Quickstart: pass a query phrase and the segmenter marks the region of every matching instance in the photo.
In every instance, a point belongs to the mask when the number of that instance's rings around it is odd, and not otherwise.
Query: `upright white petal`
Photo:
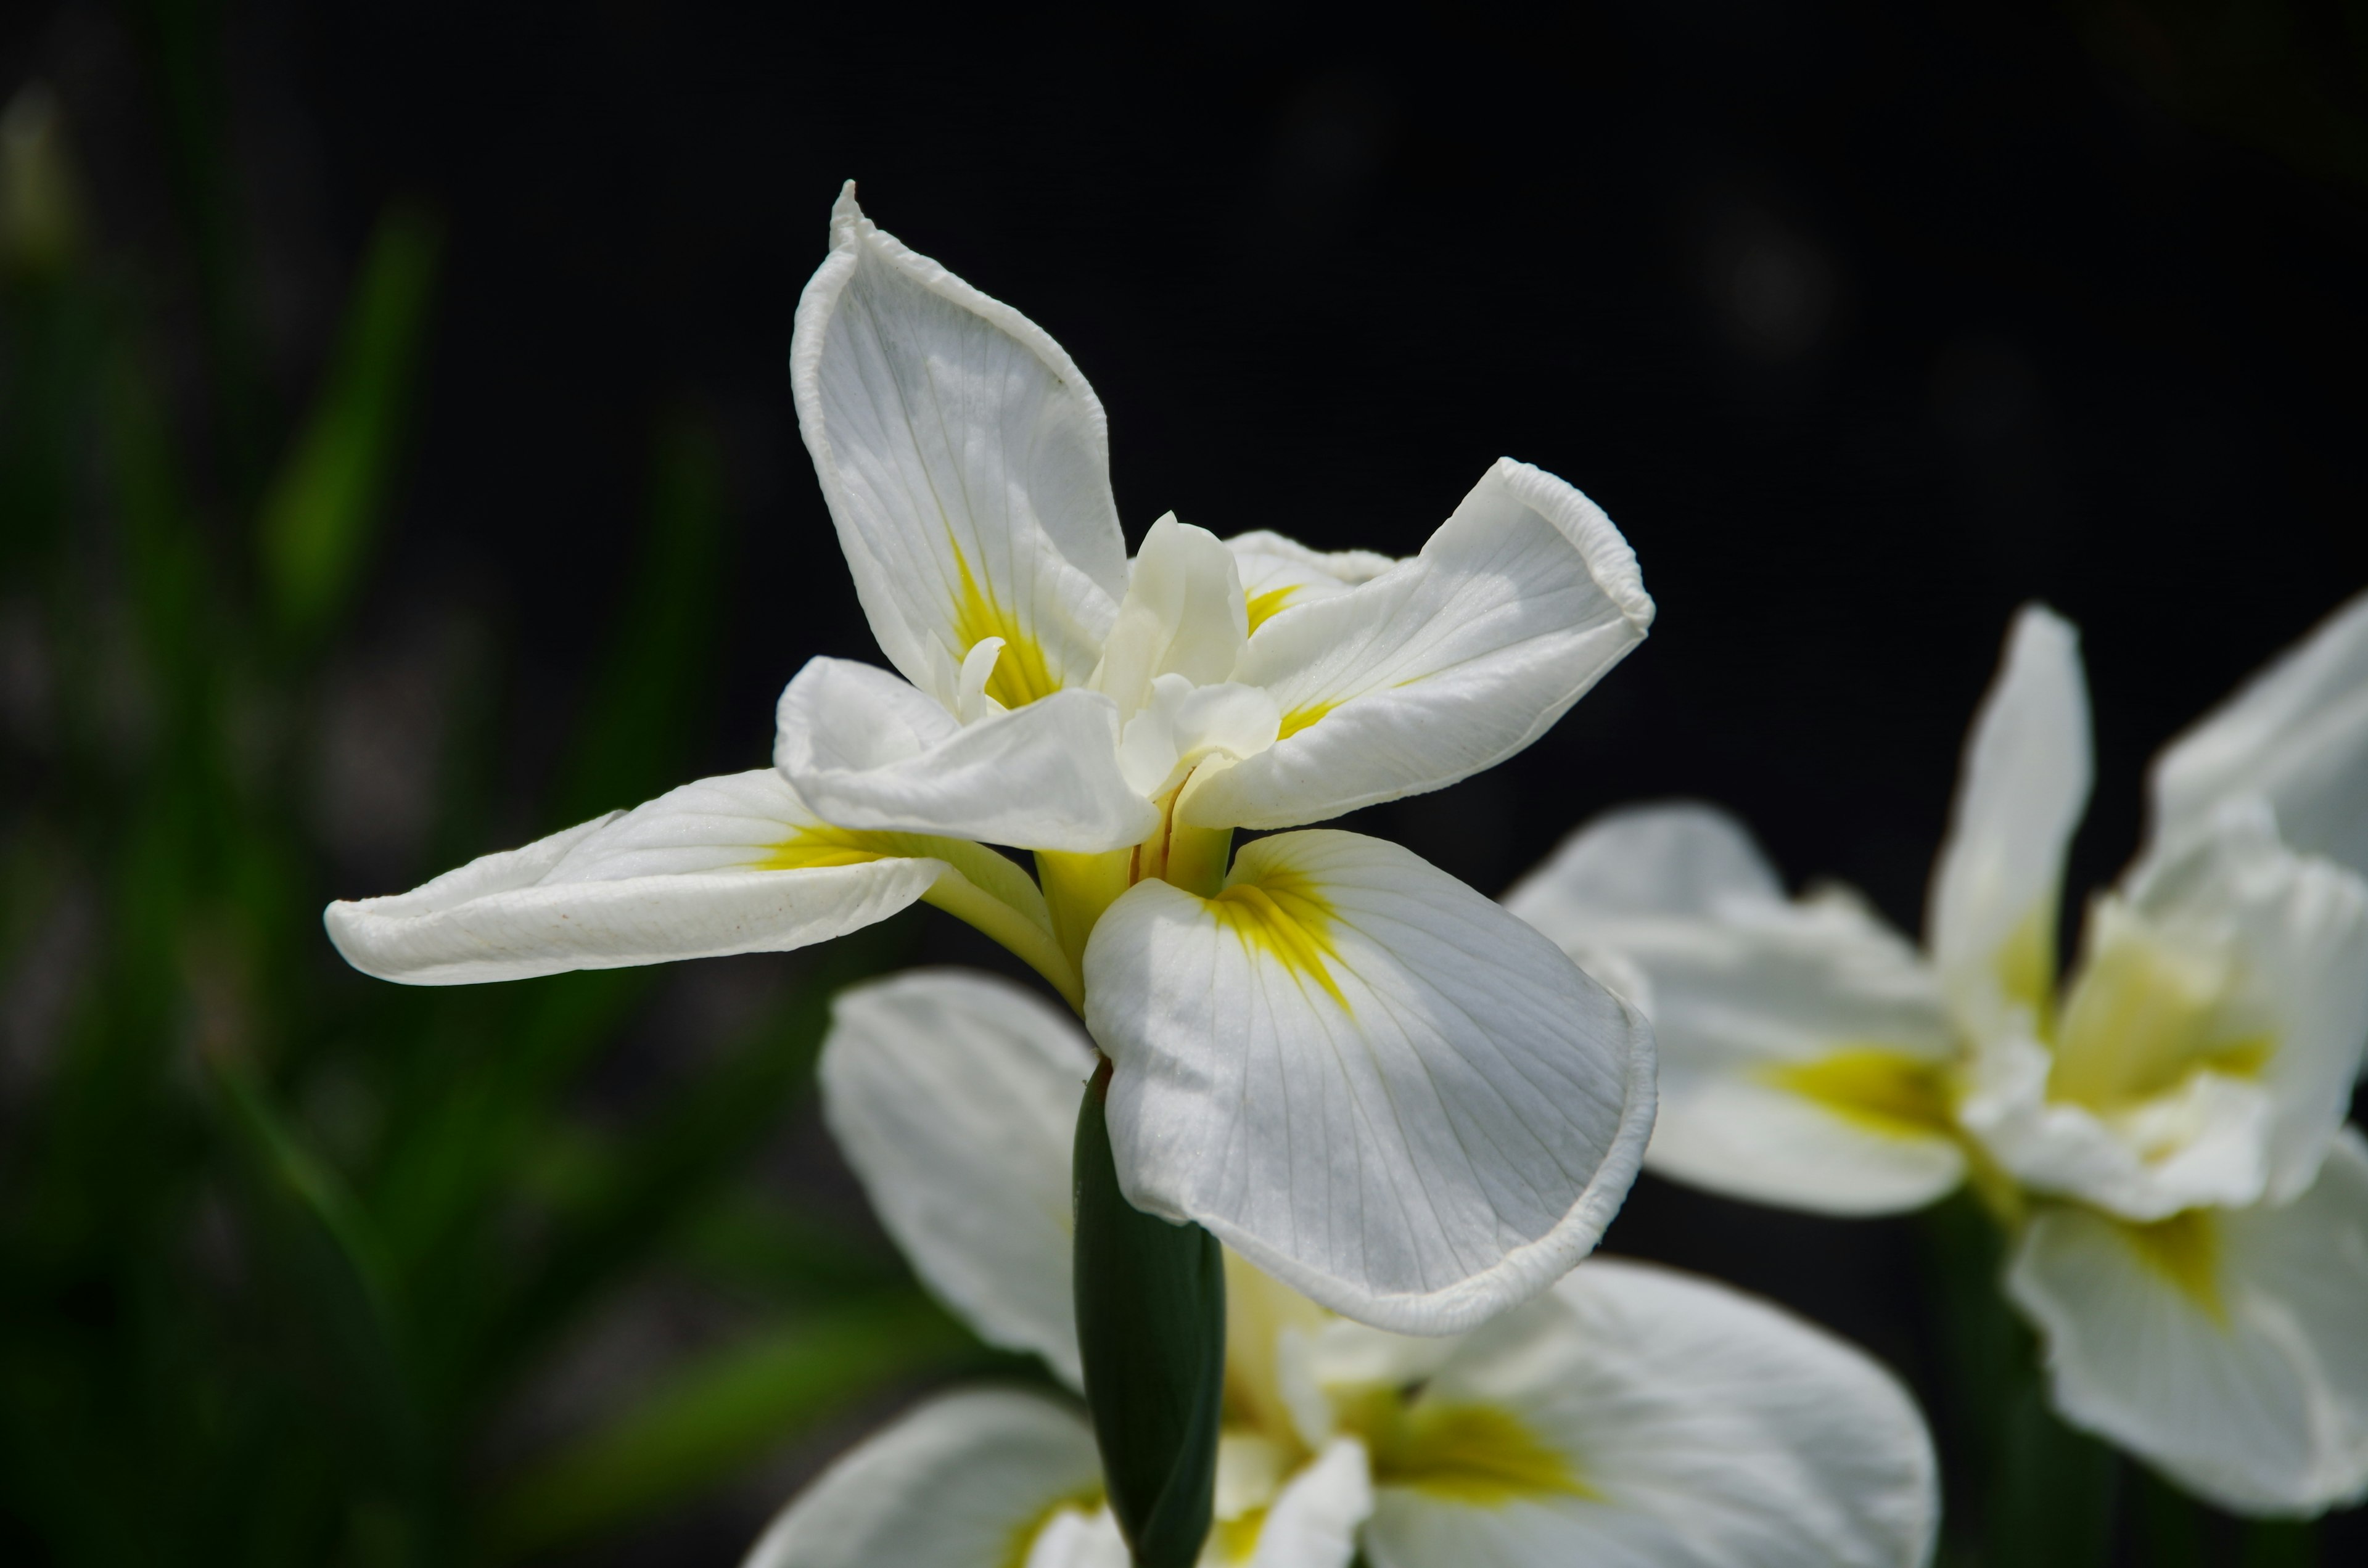
[[[1500,762],[1532,742],[1646,634],[1654,611],[1628,545],[1600,509],[1567,483],[1528,465],[1500,459],[1417,554],[1344,593],[1312,600],[1272,616],[1254,634],[1235,679],[1268,688],[1284,715],[1279,743],[1197,790],[1181,813],[1195,825],[1278,828],[1315,821],[1380,801],[1440,788]]]
[[[2154,842],[2167,846],[2204,827],[2218,803],[2245,795],[2260,796],[2273,806],[2283,840],[2300,852],[2326,857],[2368,876],[2368,594],[2359,595],[2176,740],[2157,760],[2151,777]]]
[[[1037,1562],[1031,1551],[1066,1512],[1088,1517],[1098,1509],[1102,1480],[1093,1437],[1081,1417],[1038,1396],[998,1391],[957,1393],[928,1403],[841,1458],[778,1516],[744,1562],[744,1568],[997,1568]],[[1064,1568],[1083,1568],[1092,1558],[1072,1556]]]
[[[940,834],[1036,849],[1097,853],[1140,843],[1160,821],[1158,812],[1129,785],[1121,766],[1119,709],[1101,693],[1072,689],[965,726],[902,680],[873,666],[818,657],[801,669],[779,699],[775,764],[818,812],[847,827]]]
[[[2218,1506],[2247,1514],[2313,1514],[2368,1497],[2368,1335],[2362,1335],[2363,1302],[2368,1302],[2368,1146],[2349,1129],[2334,1143],[2312,1188],[2289,1204],[2233,1210],[2193,1210],[2153,1226],[2129,1226],[2077,1205],[2044,1209],[2029,1222],[2007,1276],[2009,1293],[2044,1335],[2054,1401],[2069,1420],[2127,1449]]]
[[[1099,920],[1085,954],[1087,1026],[1115,1064],[1108,1113],[1121,1187],[1136,1207],[1202,1224],[1257,1265],[1324,1305],[1377,1326],[1416,1333],[1453,1333],[1543,1289],[1589,1250],[1628,1188],[1651,1126],[1652,1052],[1645,1023],[1527,926],[1402,848],[1356,835],[1319,830],[1261,839],[1245,846],[1215,899],[1148,880],[1125,892]]]
[[[324,915],[329,936],[348,962],[372,976],[416,984],[458,984],[753,951],[789,951],[886,919],[965,870],[989,881],[991,892],[1041,903],[1031,889],[985,865],[976,846],[933,839],[844,832],[820,821],[772,769],[694,781],[628,812],[611,814],[515,851],[487,856],[404,894],[331,903]]]
[[[990,695],[1011,708],[1089,676],[1125,582],[1123,544],[1109,484],[1105,415],[1072,359],[1041,328],[877,229],[858,208],[850,181],[833,210],[829,255],[798,304],[791,353],[791,388],[801,426],[863,608],[888,659],[913,682],[951,710],[962,660],[985,636],[1008,640]]]
[[[1963,1107],[1965,1122],[2007,1170],[2035,1190],[2075,1197],[2132,1220],[2156,1221],[2195,1206],[2283,1202],[2308,1186],[2342,1118],[2368,1031],[2368,889],[2348,870],[2285,850],[2260,802],[2227,801],[2209,824],[2137,869],[2123,895],[2097,901],[2052,1053],[2028,1040],[1992,1047]]]
[[[1145,706],[1155,679],[1165,675],[1180,676],[1195,687],[1230,680],[1247,639],[1247,609],[1235,558],[1208,530],[1179,523],[1170,513],[1154,523],[1130,569],[1128,586],[1092,680],[1095,688],[1110,695],[1130,715]]]
[[[1643,977],[1638,1001],[1652,1020],[1659,1064],[1659,1110],[1645,1165],[1659,1174],[1732,1197],[1828,1213],[1870,1214],[1920,1207],[1955,1187],[1965,1165],[1953,1129],[1947,1079],[1955,1047],[1932,973],[1912,948],[1854,899],[1833,891],[1793,903],[1739,823],[1709,807],[1681,804],[1616,811],[1569,837],[1554,857],[1506,895],[1506,904],[1596,973],[1612,972],[1607,956]]]
[[[1531,1568],[1575,1562],[1596,1568],[1914,1568],[1930,1560],[1939,1512],[1934,1456],[1921,1418],[1899,1383],[1864,1354],[1777,1309],[1708,1281],[1598,1257],[1577,1269],[1548,1297],[1481,1328],[1371,1439],[1378,1497],[1364,1545],[1374,1568]]]
[[[837,997],[819,1066],[825,1119],[883,1223],[928,1285],[991,1344],[1040,1355],[1071,1387],[1082,1387],[1073,1312],[1070,1152],[1078,1106],[1096,1053],[1068,1016],[1017,985],[985,975],[922,970],[848,990]]]
[[[2086,688],[2073,627],[2035,604],[2021,611],[2009,634],[2002,667],[1977,713],[1966,750],[1951,826],[1932,883],[1927,937],[1951,1004],[1977,1044],[2044,1020],[2055,984],[2056,914],[2066,847],[2085,806],[2091,781],[2090,726]]]

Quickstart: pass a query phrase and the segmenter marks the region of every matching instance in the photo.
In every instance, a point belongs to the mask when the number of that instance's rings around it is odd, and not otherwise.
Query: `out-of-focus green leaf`
[[[2241,1568],[2314,1568],[2321,1562],[2317,1524],[2314,1521],[2266,1520],[2253,1522],[2246,1528],[2241,1557]]]
[[[969,1339],[943,1312],[916,1294],[851,1303],[752,1336],[683,1366],[651,1395],[613,1421],[518,1478],[491,1507],[489,1533],[499,1555],[520,1555],[644,1516],[708,1489],[782,1441],[814,1427],[889,1382],[945,1365],[963,1354]]]
[[[716,650],[714,606],[719,596],[729,514],[721,447],[708,423],[690,412],[677,410],[661,422],[651,457],[646,524],[615,635],[589,692],[572,754],[547,815],[552,827],[571,825],[606,811],[632,806],[684,780],[689,737],[709,709],[705,699]]]
[[[54,93],[46,83],[35,81],[19,87],[0,115],[0,269],[48,274],[64,267],[79,249],[82,237],[81,200],[65,143],[63,119]]]
[[[580,1313],[588,1300],[655,1255],[777,1129],[812,1082],[812,1067],[828,1021],[829,999],[839,987],[876,971],[902,944],[897,922],[839,940],[778,1010],[666,1109],[648,1131],[618,1144],[614,1178],[567,1218],[548,1254],[490,1335],[485,1371],[518,1366]]]
[[[301,637],[315,634],[346,602],[385,510],[425,341],[440,241],[437,223],[417,209],[397,206],[380,219],[347,303],[340,337],[312,413],[270,484],[260,513],[258,540],[263,578],[283,629]]]

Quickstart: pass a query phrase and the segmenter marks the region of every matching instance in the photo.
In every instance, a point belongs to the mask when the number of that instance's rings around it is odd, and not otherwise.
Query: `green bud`
[[[1103,1465],[1110,1503],[1137,1568],[1192,1568],[1211,1527],[1224,1365],[1224,1294],[1222,1250],[1198,1225],[1177,1225],[1133,1209],[1120,1191],[1105,1119],[1110,1064],[1103,1061],[1083,1097],[1075,1145],[1075,1298],[1086,1394]]]

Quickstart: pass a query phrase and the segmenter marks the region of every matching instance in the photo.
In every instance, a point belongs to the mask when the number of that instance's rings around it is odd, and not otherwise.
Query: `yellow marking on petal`
[[[1060,1513],[1073,1510],[1089,1517],[1103,1505],[1104,1494],[1100,1488],[1088,1488],[1073,1494],[1057,1498],[1024,1520],[1013,1529],[1005,1551],[998,1560],[997,1568],[1025,1568],[1037,1539]]]
[[[1337,915],[1306,877],[1287,869],[1269,872],[1255,881],[1236,882],[1205,902],[1221,927],[1231,931],[1248,952],[1269,956],[1304,986],[1312,982],[1347,1012],[1349,1006],[1330,966],[1340,958],[1330,936]]]
[[[2111,1222],[2146,1269],[2171,1285],[2220,1326],[2226,1327],[2228,1320],[2217,1277],[2221,1241],[2213,1214],[2203,1210],[2189,1210],[2152,1223]]]
[[[1014,616],[978,584],[968,561],[956,545],[953,555],[959,579],[957,602],[954,607],[954,633],[961,657],[987,637],[1000,637],[1006,642],[984,689],[1007,709],[1017,709],[1062,688],[1051,672],[1038,642],[1021,628]]]
[[[1902,1139],[1952,1135],[1953,1123],[1943,1065],[1882,1047],[1846,1048],[1812,1061],[1770,1065],[1761,1070],[1762,1080],[1808,1099],[1861,1130]]]
[[[1600,1500],[1600,1494],[1583,1482],[1567,1455],[1549,1445],[1512,1413],[1493,1405],[1418,1403],[1386,1414],[1364,1433],[1376,1485],[1407,1487],[1450,1502],[1487,1508],[1543,1497],[1560,1496]]]
[[[915,854],[915,850],[894,844],[888,835],[822,825],[796,829],[791,837],[770,846],[770,853],[756,863],[756,869],[803,869],[856,865],[890,858],[902,858]]]
[[[1299,591],[1301,585],[1285,585],[1261,592],[1246,594],[1248,632],[1254,633],[1265,621],[1287,607],[1291,597]]]
[[[1341,699],[1319,699],[1295,708],[1283,715],[1278,730],[1277,740],[1286,739],[1314,725],[1341,705]]]
[[[2196,1072],[2210,1071],[2234,1077],[2257,1076],[2275,1051],[2276,1040],[2264,1035],[2229,1036],[2219,1013],[2234,977],[2225,959],[2176,947],[2123,912],[2102,907],[2092,949],[2071,985],[2049,1080],[2050,1096],[2108,1113],[2180,1089]]]
[[[2059,893],[2052,887],[2006,937],[1994,959],[1997,978],[2007,999],[2028,1008],[2040,1040],[2051,1040],[2055,1028],[2055,997],[2056,960],[2055,916]]]
[[[1254,1553],[1269,1511],[1266,1506],[1250,1509],[1235,1518],[1215,1521],[1212,1527],[1211,1542],[1216,1549],[1222,1562],[1236,1562],[1247,1561]]]

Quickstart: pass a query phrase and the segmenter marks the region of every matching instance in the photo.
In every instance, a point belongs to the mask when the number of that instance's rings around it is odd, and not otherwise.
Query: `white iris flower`
[[[1109,483],[1103,410],[1069,357],[1040,328],[874,228],[848,187],[833,214],[830,254],[800,301],[791,364],[796,409],[862,606],[895,673],[830,658],[810,662],[780,698],[774,769],[697,781],[638,808],[466,866],[404,895],[331,905],[329,932],[358,969],[409,983],[455,983],[811,945],[930,901],[1003,941],[1077,1007],[1115,1069],[1107,1112],[1123,1193],[1140,1210],[1194,1222],[1327,1306],[1395,1331],[1451,1333],[1543,1290],[1590,1248],[1633,1178],[1651,1123],[1652,1050],[1644,1021],[1518,919],[1400,847],[1339,831],[1259,839],[1227,863],[1233,828],[1283,828],[1454,782],[1527,746],[1645,635],[1654,612],[1625,540],[1585,495],[1528,465],[1499,461],[1413,559],[1316,552],[1267,532],[1225,540],[1163,517],[1128,561]],[[1036,879],[986,844],[1036,851]]]
[[[1934,1460],[1923,1424],[1897,1382],[1861,1353],[1771,1308],[1707,1281],[1599,1258],[1542,1296],[1461,1338],[1406,1338],[1343,1320],[1229,1254],[1226,1383],[1212,1528],[1203,1564],[1343,1568],[1360,1549],[1374,1568],[1556,1568],[1574,1562],[1702,1568],[1910,1568],[1930,1559],[1937,1516]],[[1039,1354],[1072,1389],[1079,1377],[1070,1303],[1069,1137],[1093,1048],[1056,1009],[988,977],[925,971],[843,994],[820,1066],[826,1119],[888,1228],[928,1285],[991,1342]],[[1094,1442],[1081,1414],[1044,1397],[1005,1389],[934,1399],[848,1455],[784,1511],[749,1558],[748,1568],[1125,1568],[1126,1553],[1105,1506]]]
[[[1839,888],[1792,901],[1742,827],[1705,806],[1618,812],[1577,835],[1507,903],[1567,949],[1619,972],[1657,1028],[1663,1099],[1647,1164],[1668,1176],[1737,1197],[1838,1214],[1893,1212],[1935,1200],[1969,1177],[2016,1234],[2006,1288],[2045,1335],[2054,1395],[2066,1417],[2130,1449],[2223,1506],[2255,1513],[2313,1513],[2368,1492],[2368,1145],[2342,1122],[2368,1030],[2368,597],[2362,597],[2169,747],[2155,765],[2149,843],[2117,888],[2092,900],[2080,960],[2058,994],[2055,927],[2065,851],[2090,788],[2089,716],[2074,631],[2043,608],[2025,609],[1972,733],[1951,832],[1932,882],[1926,957]]]

